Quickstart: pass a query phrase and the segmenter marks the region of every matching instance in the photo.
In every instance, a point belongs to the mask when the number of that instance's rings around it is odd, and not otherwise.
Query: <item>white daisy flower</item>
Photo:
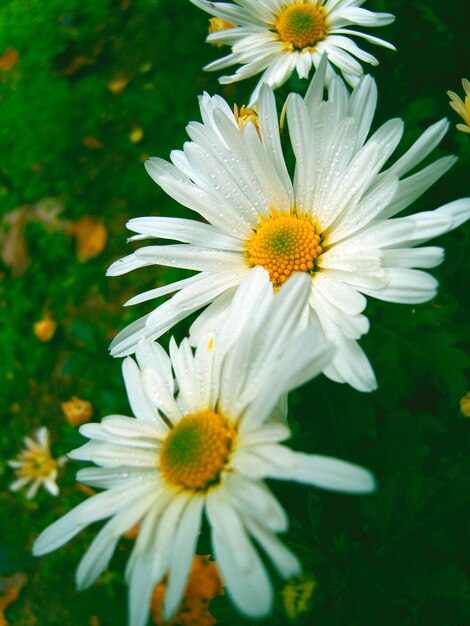
[[[257,101],[261,84],[267,83],[274,89],[285,83],[295,69],[300,78],[307,78],[312,67],[318,67],[323,54],[327,52],[329,61],[339,69],[349,84],[356,85],[363,71],[360,61],[375,65],[379,62],[374,56],[358,47],[350,36],[360,37],[371,43],[395,50],[393,45],[379,38],[351,29],[357,26],[375,27],[387,25],[394,21],[394,16],[387,13],[374,13],[360,7],[366,0],[237,0],[233,3],[211,2],[207,0],[190,0],[196,5],[208,13],[224,20],[229,20],[229,29],[225,21],[223,29],[209,34],[207,41],[216,45],[226,44],[232,47],[231,53],[224,57],[207,65],[204,69],[213,71],[223,69],[238,64],[242,66],[232,75],[220,77],[219,82],[223,84],[239,81],[263,72],[257,87],[251,98],[252,103]],[[335,75],[332,66],[328,63],[328,77]]]
[[[291,435],[285,421],[277,418],[286,393],[316,375],[330,358],[332,348],[317,329],[310,328],[292,341],[293,329],[299,322],[309,294],[309,280],[301,274],[290,279],[279,294],[274,295],[267,273],[258,267],[234,296],[223,331],[203,337],[194,353],[185,339],[178,348],[173,339],[170,345],[171,360],[159,345],[141,341],[136,352],[138,365],[129,357],[122,364],[129,399],[135,418],[112,414],[100,423],[81,425],[80,432],[92,440],[70,454],[73,459],[92,461],[100,467],[80,469],[77,480],[104,491],[79,505],[44,531],[33,546],[37,556],[59,548],[90,523],[109,518],[82,559],[77,572],[78,588],[86,588],[105,570],[121,535],[140,521],[140,530],[125,572],[130,588],[130,626],[143,626],[147,619],[151,594],[155,584],[168,575],[163,617],[168,620],[177,608],[186,585],[204,513],[210,528],[214,555],[227,592],[238,609],[250,617],[261,617],[270,611],[273,599],[271,581],[258,549],[264,553],[282,577],[288,578],[301,572],[299,560],[276,536],[288,528],[287,515],[264,482],[265,478],[291,480],[324,488],[358,494],[374,491],[374,478],[365,468],[332,458],[295,452],[281,443]]]
[[[52,496],[57,496],[60,491],[56,482],[58,474],[58,469],[68,460],[63,456],[58,459],[54,459],[51,454],[49,439],[49,433],[47,427],[42,427],[35,431],[34,437],[24,437],[25,449],[21,450],[15,459],[8,461],[8,465],[15,470],[16,479],[10,486],[10,490],[17,491],[30,484],[26,494],[26,498],[30,499],[34,498],[41,484]]]
[[[350,94],[339,76],[330,83],[328,100],[323,99],[325,68],[324,60],[304,99],[291,93],[287,108],[290,137],[297,163],[292,183],[282,153],[274,93],[265,85],[260,95],[258,127],[249,122],[241,128],[223,98],[204,95],[201,99],[202,124],[191,122],[187,128],[192,141],[171,154],[173,165],[155,157],[145,163],[149,174],[169,195],[210,222],[161,217],[132,218],[127,226],[138,234],[135,240],[149,237],[178,240],[183,244],[147,246],[114,263],[107,272],[115,276],[143,266],[158,264],[195,270],[197,275],[147,292],[128,301],[132,304],[179,292],[153,312],[125,328],[110,345],[113,356],[132,354],[140,338],[157,338],[188,315],[212,302],[191,327],[192,337],[221,323],[235,291],[256,265],[266,267],[276,290],[290,274],[303,270],[311,277],[308,323],[320,322],[327,337],[337,345],[336,356],[323,372],[334,381],[345,382],[364,392],[376,388],[375,375],[357,340],[369,330],[369,321],[362,313],[367,303],[365,295],[394,303],[423,303],[435,297],[438,281],[418,268],[431,268],[443,261],[442,247],[414,247],[461,225],[470,215],[470,198],[455,201],[438,209],[390,220],[413,202],[450,168],[456,158],[447,156],[419,170],[415,170],[444,136],[449,124],[445,119],[431,126],[401,158],[384,168],[400,141],[404,122],[395,118],[369,134],[376,105],[376,83],[367,75]]]

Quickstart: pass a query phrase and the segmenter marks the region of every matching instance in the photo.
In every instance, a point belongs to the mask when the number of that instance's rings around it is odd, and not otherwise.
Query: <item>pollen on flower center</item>
[[[273,211],[271,217],[261,219],[261,223],[253,233],[246,246],[246,256],[249,267],[258,265],[264,267],[269,273],[271,281],[276,287],[280,286],[293,274],[297,272],[312,272],[315,267],[315,261],[322,251],[320,243],[321,239],[309,218],[296,215],[297,214],[280,215]]]
[[[234,116],[240,130],[243,130],[246,125],[251,122],[255,127],[259,135],[260,133],[258,118],[258,109],[256,105],[251,108],[244,106],[239,107],[234,103]]]
[[[53,471],[57,469],[58,465],[56,460],[52,458],[48,452],[40,448],[32,450],[23,450],[18,457],[18,459],[23,465],[17,469],[16,474],[20,477],[27,477],[31,479],[41,479],[48,478]]]
[[[293,48],[300,50],[306,47],[312,47],[327,36],[327,27],[325,13],[323,7],[308,3],[299,2],[287,7],[279,14],[275,27],[282,41],[293,46]]]
[[[160,457],[160,468],[165,478],[171,483],[193,489],[204,489],[217,482],[229,456],[235,432],[218,413],[211,411],[203,411],[198,413],[187,415],[172,429],[162,445]]]

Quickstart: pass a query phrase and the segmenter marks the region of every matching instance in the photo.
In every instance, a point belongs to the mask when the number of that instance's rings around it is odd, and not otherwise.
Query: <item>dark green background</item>
[[[22,446],[22,436],[44,423],[51,431],[55,456],[80,444],[82,438],[65,422],[59,404],[74,394],[92,401],[96,419],[113,412],[128,412],[118,363],[107,355],[108,340],[125,324],[148,311],[152,304],[122,310],[122,303],[136,293],[176,278],[176,270],[152,268],[109,280],[103,275],[109,263],[127,253],[125,223],[132,216],[185,214],[147,177],[141,161],[146,154],[167,158],[171,149],[182,146],[187,121],[199,119],[197,97],[203,90],[224,94],[230,103],[246,101],[256,81],[222,87],[201,67],[224,52],[204,43],[208,16],[185,0],[32,0],[2,0],[0,7],[0,57],[9,47],[19,52],[18,64],[9,72],[0,72],[0,219],[18,207],[51,197],[65,205],[60,219],[75,220],[84,215],[103,217],[111,238],[103,254],[83,264],[77,260],[74,243],[63,230],[29,222],[24,232],[32,264],[23,276],[13,276],[9,267],[0,267],[0,348],[1,474],[5,489],[1,499],[0,575],[24,570],[29,580],[18,601],[6,612],[12,626],[88,626],[91,615],[98,616],[101,626],[120,626],[126,624],[126,589],[121,575],[131,544],[123,541],[108,572],[86,593],[75,594],[72,572],[97,529],[91,528],[62,550],[38,561],[29,556],[32,541],[44,527],[85,497],[74,487],[75,464],[70,461],[60,479],[61,495],[57,500],[42,492],[32,503],[6,490],[13,477],[6,463]],[[459,399],[468,391],[469,289],[468,281],[470,229],[469,224],[437,242],[446,248],[446,262],[433,272],[442,285],[435,301],[416,307],[370,302],[367,311],[372,329],[362,342],[378,376],[380,390],[368,396],[320,377],[290,398],[294,448],[341,457],[373,468],[380,485],[375,497],[356,498],[276,483],[272,487],[289,513],[292,526],[286,538],[317,581],[311,612],[301,623],[329,626],[461,626],[470,623],[468,578],[464,556],[468,543],[468,425],[459,410]],[[446,115],[453,121],[450,131],[431,159],[455,152],[460,158],[456,166],[412,207],[412,212],[431,209],[468,194],[470,137],[455,130],[458,117],[448,106],[447,89],[461,92],[461,77],[470,77],[467,0],[369,0],[365,8],[395,13],[396,23],[372,33],[396,43],[397,53],[363,43],[382,63],[371,70],[380,88],[375,127],[394,116],[404,117],[407,129],[399,154],[429,125]],[[47,309],[60,324],[53,341],[42,344],[33,335],[33,324]],[[213,602],[213,614],[226,626],[246,625],[223,597]],[[124,75],[130,82],[120,95],[111,94],[106,84]],[[278,92],[280,103],[291,88],[304,91],[307,83],[294,79]],[[81,143],[85,136],[96,137],[104,146],[93,151]],[[279,604],[268,625],[288,623]],[[136,125],[144,130],[141,142],[130,143],[129,134]],[[92,61],[70,73],[72,61],[82,55]],[[180,339],[188,327],[183,324],[174,331]],[[201,550],[209,546],[204,534]]]

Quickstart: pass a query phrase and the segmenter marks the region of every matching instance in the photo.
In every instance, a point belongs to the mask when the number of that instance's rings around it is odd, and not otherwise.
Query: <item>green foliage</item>
[[[5,461],[19,451],[22,436],[44,423],[51,431],[53,453],[57,456],[81,444],[82,438],[63,418],[60,404],[75,395],[93,402],[95,418],[128,411],[119,364],[107,355],[107,345],[118,329],[150,310],[152,305],[123,310],[122,303],[137,293],[182,276],[178,270],[151,268],[112,280],[104,277],[106,266],[125,253],[125,222],[131,217],[146,215],[185,215],[183,211],[148,178],[141,163],[150,154],[165,158],[184,142],[186,122],[198,118],[197,95],[204,91],[223,93],[230,102],[245,102],[255,80],[221,88],[214,76],[201,69],[221,51],[204,44],[208,17],[185,0],[3,0],[0,6],[0,56],[10,49],[18,51],[18,60],[10,70],[0,70],[0,221],[22,206],[28,212],[46,197],[65,207],[51,222],[30,219],[19,233],[31,261],[26,271],[15,273],[11,266],[0,266],[0,405],[2,418],[0,474],[6,488],[13,476]],[[438,242],[446,248],[447,260],[435,273],[442,284],[436,301],[413,308],[370,301],[367,312],[372,328],[362,343],[377,373],[380,391],[367,395],[320,378],[294,394],[290,401],[294,448],[341,457],[374,469],[380,488],[375,496],[353,498],[285,484],[270,485],[290,514],[291,526],[286,538],[317,582],[311,613],[298,622],[326,626],[462,626],[470,622],[469,593],[463,550],[467,537],[469,467],[465,419],[459,412],[459,399],[468,391],[470,290],[468,284],[470,230],[468,225]],[[380,89],[376,126],[394,115],[405,118],[406,132],[401,150],[405,150],[429,124],[448,115],[453,127],[431,158],[456,153],[460,162],[411,209],[427,211],[468,193],[470,139],[454,129],[458,119],[448,105],[447,90],[461,91],[460,79],[468,74],[468,36],[464,0],[369,0],[366,7],[397,14],[397,22],[376,34],[397,44],[397,52],[369,48],[382,62],[372,71]],[[69,462],[61,474],[58,500],[43,492],[32,502],[5,490],[2,496],[0,575],[23,570],[30,580],[6,616],[14,626],[89,626],[91,616],[98,616],[100,626],[118,626],[126,624],[126,591],[122,574],[131,543],[123,540],[109,570],[92,589],[80,595],[74,592],[73,570],[97,529],[86,530],[67,547],[39,561],[30,556],[31,544],[38,532],[85,497],[74,484],[75,463]],[[110,237],[103,254],[80,263],[68,226],[85,215],[103,218]],[[250,623],[236,613],[226,597],[218,597],[211,607],[220,625],[236,626]],[[33,333],[33,324],[47,312],[59,325],[50,342],[40,343]],[[264,623],[274,626],[288,623],[279,594],[274,615]],[[294,79],[278,93],[280,103],[291,88],[305,91],[305,82]],[[206,528],[201,539],[201,551],[211,551]],[[174,333],[181,338],[189,325],[181,324]],[[135,129],[142,129],[142,139],[130,138]]]

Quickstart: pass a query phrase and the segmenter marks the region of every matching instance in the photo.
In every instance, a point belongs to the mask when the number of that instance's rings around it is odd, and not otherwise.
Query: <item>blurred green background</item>
[[[152,308],[152,303],[125,310],[120,305],[138,292],[175,279],[176,269],[148,268],[115,279],[105,279],[106,266],[132,249],[126,243],[125,221],[135,216],[185,214],[147,177],[142,162],[151,155],[165,158],[185,140],[185,123],[199,118],[197,96],[204,90],[225,95],[230,104],[246,102],[256,80],[220,87],[215,74],[203,72],[201,67],[224,52],[204,43],[209,17],[185,0],[2,0],[0,7],[0,408],[1,480],[0,577],[23,571],[28,579],[17,600],[5,612],[12,626],[120,626],[126,624],[126,590],[121,573],[132,543],[124,539],[107,573],[87,592],[76,594],[72,577],[78,560],[97,530],[92,527],[60,551],[39,560],[30,557],[31,542],[44,527],[84,498],[73,478],[78,465],[70,461],[59,476],[60,496],[56,499],[41,491],[32,502],[7,490],[14,473],[5,463],[22,448],[22,437],[43,424],[50,429],[55,457],[80,444],[82,439],[65,418],[60,404],[75,395],[92,403],[96,420],[110,413],[128,413],[118,360],[109,358],[107,346],[117,331]],[[317,583],[305,611],[296,623],[326,626],[462,626],[470,623],[468,564],[463,558],[468,544],[468,419],[459,412],[459,399],[468,392],[469,274],[470,225],[437,241],[446,248],[446,262],[433,272],[442,285],[435,301],[415,307],[370,302],[367,310],[372,329],[362,342],[378,376],[380,390],[368,396],[320,378],[291,397],[292,446],[299,449],[341,457],[371,467],[380,480],[376,496],[357,499],[290,485],[271,485],[292,518],[287,539]],[[447,115],[452,128],[431,159],[453,153],[460,157],[456,166],[412,207],[412,212],[431,209],[468,194],[470,138],[454,129],[459,117],[448,107],[447,89],[461,93],[461,77],[469,77],[468,0],[368,0],[366,8],[395,13],[397,22],[373,33],[396,44],[397,53],[363,44],[382,61],[372,72],[380,88],[375,127],[394,116],[405,118],[406,134],[399,151],[403,152],[428,125]],[[235,626],[249,623],[236,614],[225,597],[216,597],[210,609],[220,625]],[[50,341],[39,340],[33,324],[50,316],[58,325]],[[281,581],[275,580],[279,595],[270,626],[291,623],[283,606]],[[281,104],[291,87],[304,93],[307,83],[294,78],[277,93]],[[181,339],[189,326],[181,324],[174,333]],[[7,585],[0,581],[0,608]]]

